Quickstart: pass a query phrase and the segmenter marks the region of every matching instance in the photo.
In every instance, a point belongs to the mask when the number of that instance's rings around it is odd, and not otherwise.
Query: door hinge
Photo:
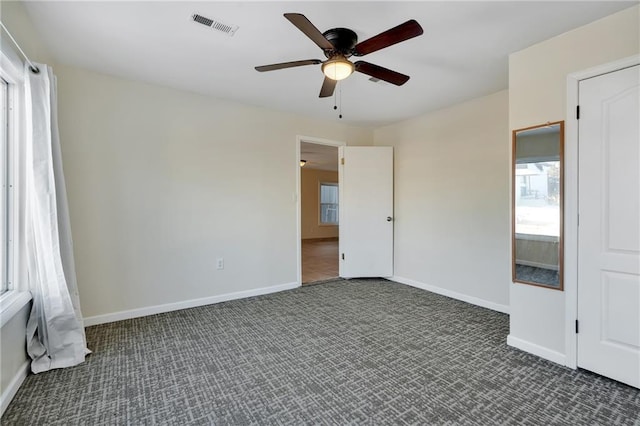
[[[345,260],[345,256],[343,252],[341,255],[341,259],[344,260]]]
[[[345,163],[345,159],[343,158],[345,157],[341,158],[341,165],[344,165]]]
[[[576,107],[576,119],[580,120],[580,107],[578,104]]]
[[[579,322],[576,318],[575,323],[575,333],[578,334],[579,332]]]

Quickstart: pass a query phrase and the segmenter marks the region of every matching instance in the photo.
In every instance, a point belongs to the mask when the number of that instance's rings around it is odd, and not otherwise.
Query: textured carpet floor
[[[537,283],[547,285],[554,287],[559,287],[559,275],[558,271],[551,270],[542,268],[523,265],[516,264],[516,278],[521,281]]]
[[[82,366],[29,376],[2,418],[2,425],[199,424],[478,424],[485,425],[508,424],[542,425],[561,424],[640,425],[640,391],[585,371],[573,371],[506,346],[508,316],[386,280],[339,280],[286,292],[91,327],[87,329],[88,344],[94,352]]]

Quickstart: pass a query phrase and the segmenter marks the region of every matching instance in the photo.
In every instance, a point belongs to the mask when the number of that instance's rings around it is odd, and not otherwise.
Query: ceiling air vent
[[[196,13],[194,13],[191,17],[193,21],[201,24],[226,34],[229,36],[233,36],[239,27],[236,25],[230,25],[217,20],[212,19],[208,18]]]

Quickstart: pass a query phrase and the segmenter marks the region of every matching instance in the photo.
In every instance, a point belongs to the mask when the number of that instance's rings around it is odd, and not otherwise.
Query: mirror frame
[[[511,266],[513,283],[526,284],[553,290],[564,291],[564,285],[564,213],[565,177],[564,149],[565,141],[564,120],[563,120],[512,130],[512,147],[511,188],[511,249],[512,261]],[[555,125],[559,125],[559,159],[560,163],[559,178],[559,229],[558,252],[558,287],[554,286],[530,281],[520,280],[516,279],[516,213],[516,198],[515,194],[516,188],[516,146],[517,134],[521,132]]]

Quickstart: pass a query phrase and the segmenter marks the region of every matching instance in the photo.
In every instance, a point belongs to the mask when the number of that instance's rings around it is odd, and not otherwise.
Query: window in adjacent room
[[[339,205],[338,196],[338,183],[320,183],[320,225],[338,225],[338,209]]]
[[[559,237],[560,227],[560,161],[554,159],[547,161],[524,161],[516,163],[515,176],[515,183],[518,187],[515,193],[516,201],[516,215],[515,230],[516,234],[539,235],[555,237]]]

